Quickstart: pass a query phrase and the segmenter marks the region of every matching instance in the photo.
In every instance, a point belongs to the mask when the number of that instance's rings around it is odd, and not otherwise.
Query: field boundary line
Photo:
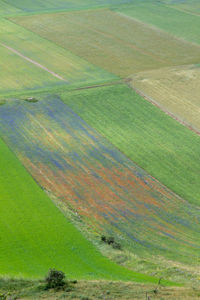
[[[160,34],[164,34],[163,33],[167,35],[175,40],[177,40],[186,44],[189,46],[194,45],[192,46],[199,47],[200,47],[200,43],[192,41],[189,41],[188,39],[178,36],[173,33],[172,33],[154,25],[154,24],[142,21],[141,20],[136,18],[137,17],[131,17],[130,15],[126,15],[125,13],[115,10],[114,11],[119,15],[121,15],[126,18],[134,20],[134,21],[142,24],[143,25],[152,29]],[[172,8],[170,7],[166,6],[169,8]],[[172,9],[176,10],[175,8]]]
[[[42,69],[58,79],[64,81],[69,82],[66,80],[62,77],[56,73],[50,70],[44,66],[28,57],[24,55],[18,51],[11,47],[1,42],[0,41],[0,46],[1,46],[5,48],[19,56],[25,60]]]
[[[200,136],[200,131],[192,126],[192,125],[183,120],[171,112],[169,111],[158,102],[149,96],[147,95],[143,92],[135,87],[134,85],[130,84],[130,79],[126,79],[125,81],[128,85],[131,88],[138,94],[144,98],[146,100],[152,104],[157,107],[166,114],[169,115],[169,116],[195,133]]]

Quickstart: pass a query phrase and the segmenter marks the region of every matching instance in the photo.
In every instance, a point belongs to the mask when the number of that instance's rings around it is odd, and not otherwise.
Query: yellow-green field
[[[0,94],[13,90],[17,90],[29,88],[30,89],[34,89],[44,87],[54,86],[59,84],[61,81],[44,70],[38,67],[19,56],[6,48],[0,44],[0,70],[1,68],[0,77]]]
[[[96,65],[103,68],[108,71],[121,76],[127,76],[137,72],[169,66],[191,63],[198,63],[200,60],[200,47],[188,43],[177,39],[164,32],[120,14],[105,9],[99,10],[92,10],[77,12],[50,14],[44,14],[12,18],[12,21],[36,33],[42,37],[51,41]]]
[[[0,16],[4,16],[10,14],[16,14],[21,12],[21,10],[7,3],[7,1],[0,0]]]
[[[187,65],[189,66],[184,66],[160,69],[136,74],[131,77],[131,86],[142,92],[144,94],[151,100],[158,104],[165,110],[167,110],[172,113],[184,122],[185,122],[190,126],[200,131],[200,84],[199,86],[200,78],[200,67],[193,65]]]
[[[88,84],[110,80],[116,78],[115,76],[93,65],[62,48],[47,40],[42,38],[35,34],[5,19],[0,19],[0,27],[1,43],[8,47],[0,50],[2,59],[0,63],[3,70],[0,76],[1,79],[0,86],[1,93],[6,91],[23,89],[28,88],[33,88],[46,87],[63,84]],[[27,58],[34,62],[26,61]],[[47,69],[45,71],[41,66]]]

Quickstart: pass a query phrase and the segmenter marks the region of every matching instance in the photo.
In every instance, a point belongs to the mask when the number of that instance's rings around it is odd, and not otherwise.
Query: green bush
[[[53,269],[50,269],[45,279],[46,284],[46,288],[48,289],[55,288],[60,288],[64,286],[65,284],[65,280],[64,282],[65,276],[64,272]]]

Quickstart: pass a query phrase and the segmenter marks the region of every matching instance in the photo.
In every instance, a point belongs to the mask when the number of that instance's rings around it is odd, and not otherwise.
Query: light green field
[[[200,4],[199,0],[187,0],[187,1],[175,3],[171,3],[171,7],[175,8],[182,11],[195,15],[199,16],[200,14]]]
[[[89,9],[97,7],[102,7],[121,4],[122,3],[128,3],[132,1],[130,0],[55,0],[57,1],[49,0],[18,0],[7,0],[7,2],[25,12],[36,12],[45,11],[66,10],[74,10],[85,9]]]
[[[0,197],[0,226],[1,230],[0,235],[0,272],[1,276],[10,276],[36,278],[43,276],[47,273],[48,269],[53,267],[63,270],[70,278],[99,279],[129,280],[143,282],[156,282],[155,278],[132,272],[114,264],[100,254],[63,215],[56,207],[36,183],[5,144],[0,139],[0,188],[1,192]]]
[[[145,23],[153,25],[171,34],[183,39],[200,44],[200,36],[199,32],[200,24],[200,20],[199,16],[193,15],[183,11],[178,10],[171,6],[171,7],[158,2],[153,1],[134,1],[134,3],[130,5],[122,6],[116,8],[116,10],[128,16],[132,17],[141,21]]]
[[[124,76],[128,76],[131,74],[146,70],[154,69],[166,66],[170,66],[191,63],[198,63],[200,60],[200,47],[184,42],[172,37],[165,32],[161,32],[142,23],[131,19],[107,9],[93,10],[77,12],[49,14],[44,14],[12,18],[12,21],[34,32],[44,38],[49,40],[83,58],[89,62],[117,75]]]
[[[62,94],[62,99],[66,103],[90,125],[107,138],[119,149],[146,171],[183,198],[195,204],[199,204],[200,188],[199,184],[200,166],[199,158],[200,150],[200,138],[194,133],[168,116],[159,109],[148,102],[125,85],[106,87]]]
[[[16,91],[24,89],[35,89],[43,87],[57,86],[60,85],[60,80],[56,78],[47,72],[38,67],[31,63],[25,60],[16,54],[10,51],[4,47],[0,44],[0,70],[1,68],[0,77],[0,94],[6,93],[10,91]]]
[[[13,6],[8,4],[8,2],[1,0],[0,1],[0,16],[4,16],[10,14],[16,14],[21,12],[21,10]]]
[[[139,73],[132,76],[131,86],[132,86],[140,91],[148,97],[157,103],[160,104],[163,109],[173,113],[177,117],[182,121],[200,132],[200,84],[199,86],[200,78],[200,67],[193,65],[189,65],[187,66],[173,67]]]
[[[87,85],[116,78],[115,76],[92,65],[62,48],[57,46],[53,43],[46,40],[5,19],[0,19],[0,28],[1,42],[17,51],[45,67],[50,71],[48,72],[44,71],[40,68],[29,62],[28,63],[11,52],[6,50],[8,54],[1,62],[4,72],[0,75],[4,78],[0,84],[1,92],[7,90],[13,89],[13,90],[22,88],[23,89],[27,87],[31,88],[35,87],[48,86],[52,83],[57,82],[58,84],[83,84]],[[51,73],[52,71],[67,81],[65,82],[54,77]],[[20,76],[16,76],[16,72],[20,72]],[[12,65],[8,71],[8,64]],[[13,62],[17,60],[20,63]],[[27,64],[27,68],[23,67]],[[34,77],[34,72],[37,73]]]

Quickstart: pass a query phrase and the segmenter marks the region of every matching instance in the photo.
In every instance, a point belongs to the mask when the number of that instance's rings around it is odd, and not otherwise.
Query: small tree
[[[46,283],[46,287],[47,289],[54,288],[59,288],[64,286],[65,284],[65,280],[64,282],[65,276],[64,272],[53,269],[50,269],[45,279]]]

